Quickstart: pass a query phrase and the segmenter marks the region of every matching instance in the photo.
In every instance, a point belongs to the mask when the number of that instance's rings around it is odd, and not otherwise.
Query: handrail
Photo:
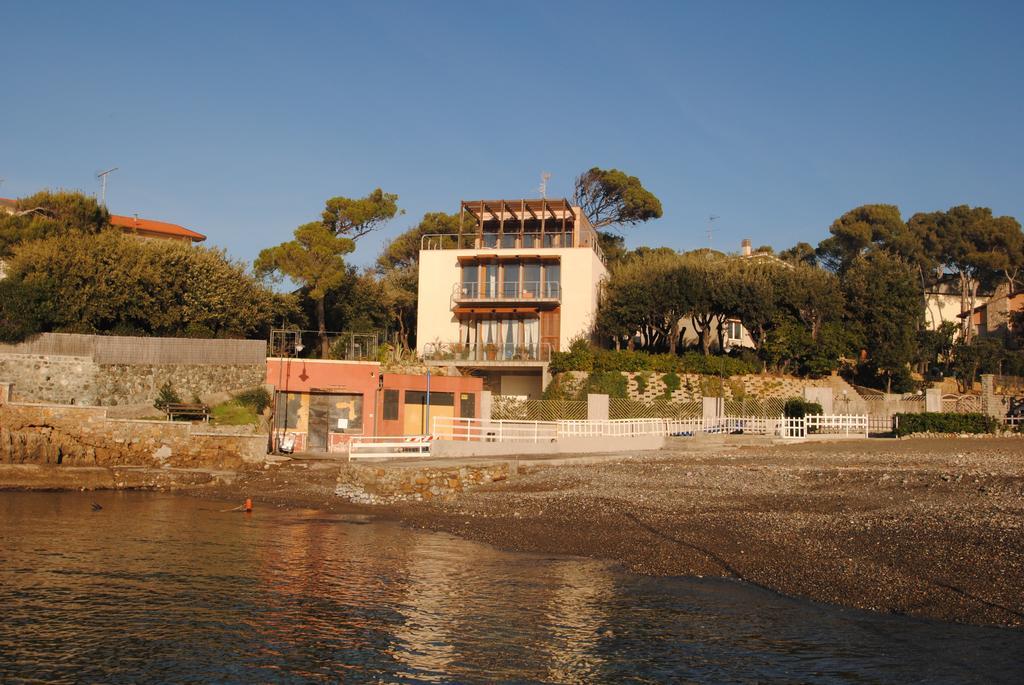
[[[519,233],[515,232],[501,233],[424,234],[421,238],[420,250],[473,249],[544,249],[589,248],[595,251],[601,260],[606,260],[597,237],[597,233],[584,230],[574,241],[574,230]]]
[[[453,299],[460,300],[513,301],[526,300],[557,300],[561,299],[560,281],[527,281],[520,283],[461,282],[453,285]]]

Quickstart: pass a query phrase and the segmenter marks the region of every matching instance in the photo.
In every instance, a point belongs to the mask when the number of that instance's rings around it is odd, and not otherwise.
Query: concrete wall
[[[109,466],[132,465],[142,466],[234,469],[246,462],[261,462],[265,458],[267,438],[261,434],[209,432],[201,426],[184,423],[108,419],[103,408],[5,403],[0,407],[0,464],[42,464],[78,466]]]
[[[12,399],[16,401],[101,406],[152,403],[162,385],[169,382],[184,401],[190,401],[194,395],[201,396],[256,387],[264,383],[265,364],[98,364],[91,357],[75,356],[0,353],[0,380],[13,383]]]

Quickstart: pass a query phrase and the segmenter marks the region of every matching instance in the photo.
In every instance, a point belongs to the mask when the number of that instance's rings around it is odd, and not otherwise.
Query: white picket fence
[[[451,417],[434,417],[433,436],[438,439],[492,442],[519,442],[532,443],[549,442],[563,438],[663,436],[688,436],[700,434],[736,434],[777,436],[785,438],[804,438],[810,433],[821,435],[862,435],[866,437],[868,433],[868,417],[864,415],[815,415],[802,418],[724,417],[710,417],[686,419],[630,419],[587,421],[525,421],[491,420]]]

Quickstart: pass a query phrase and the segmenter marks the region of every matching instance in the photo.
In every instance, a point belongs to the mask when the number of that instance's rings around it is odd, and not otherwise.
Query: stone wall
[[[169,381],[184,401],[190,401],[194,395],[201,397],[217,393],[246,389],[262,385],[265,379],[265,364],[97,364],[91,357],[0,353],[0,380],[13,383],[12,397],[15,401],[100,406],[152,403],[164,383]]]
[[[700,402],[705,397],[720,397],[724,394],[725,400],[737,400],[745,397],[758,399],[804,397],[804,388],[832,388],[838,392],[845,388],[852,397],[856,395],[855,390],[837,375],[818,379],[810,379],[762,374],[751,374],[723,378],[693,374],[679,374],[680,386],[670,394],[673,402]],[[665,374],[648,372],[623,373],[628,377],[627,393],[630,399],[650,402],[663,397],[667,387],[663,380]]]
[[[367,504],[379,504],[398,501],[429,501],[436,498],[444,500],[452,499],[456,494],[479,485],[505,480],[516,473],[514,463],[504,462],[498,464],[451,466],[452,467],[414,465],[406,467],[392,465],[380,466],[357,464],[347,464],[339,473],[336,494],[352,501]]]
[[[234,469],[246,462],[264,461],[266,451],[266,436],[249,433],[206,433],[201,426],[184,423],[108,419],[103,408],[5,403],[0,408],[0,463],[17,464],[58,464],[76,466],[108,466],[131,465],[159,467]]]

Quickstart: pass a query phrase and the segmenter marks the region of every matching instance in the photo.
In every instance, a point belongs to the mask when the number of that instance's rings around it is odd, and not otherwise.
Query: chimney
[[[752,244],[750,239],[743,239],[741,245],[742,255],[745,257],[750,257],[752,254]]]

